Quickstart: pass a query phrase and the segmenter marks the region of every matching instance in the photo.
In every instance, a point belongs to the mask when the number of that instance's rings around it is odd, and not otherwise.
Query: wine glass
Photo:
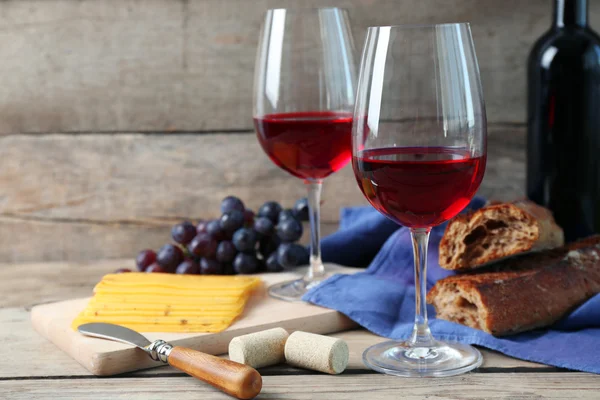
[[[346,165],[351,159],[351,140],[352,122],[355,94],[356,70],[353,41],[346,11],[338,8],[307,9],[273,9],[267,11],[261,33],[255,68],[254,95],[254,121],[258,139],[263,149],[276,165],[296,177],[304,180],[308,188],[308,197],[311,233],[310,262],[308,272],[303,278],[278,284],[270,287],[268,292],[274,297],[292,301],[299,300],[306,291],[323,280],[326,276],[320,254],[319,221],[320,196],[323,179]]]
[[[428,326],[426,302],[426,279],[427,249],[430,230],[458,214],[470,201],[482,181],[486,163],[486,116],[477,61],[468,23],[434,25],[371,27],[368,31],[362,58],[354,117],[353,138],[353,168],[360,188],[370,203],[385,216],[410,229],[414,254],[416,318],[411,338],[403,342],[390,341],[370,347],[363,354],[364,363],[378,371],[399,376],[448,376],[463,373],[479,366],[483,360],[479,351],[470,346],[453,342],[441,342],[434,339]]]

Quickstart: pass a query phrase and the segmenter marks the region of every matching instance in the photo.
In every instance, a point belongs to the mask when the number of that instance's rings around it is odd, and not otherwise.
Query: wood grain
[[[55,261],[60,260],[86,262],[90,260],[128,257],[121,267],[135,268],[134,259],[139,251],[146,248],[152,248],[156,250],[166,243],[170,242],[170,230],[173,222],[163,222],[150,226],[143,224],[131,224],[116,222],[102,223],[92,220],[84,222],[70,219],[42,221],[37,220],[4,218],[0,217],[0,259],[4,262],[31,262],[43,260]],[[325,236],[336,231],[339,223],[323,221],[321,225],[321,234]],[[300,242],[304,244],[309,244],[309,226],[305,223],[303,236]]]
[[[49,135],[41,137],[26,135],[0,137],[0,158],[4,161],[0,172],[0,193],[4,194],[0,209],[0,216],[9,219],[27,219],[37,221],[59,220],[84,223],[135,225],[149,227],[171,223],[185,217],[194,219],[220,216],[219,205],[224,196],[236,194],[255,210],[266,200],[275,200],[290,208],[298,198],[306,195],[306,189],[301,180],[293,177],[277,167],[269,160],[253,134],[217,134],[206,135],[155,135],[133,134],[111,135]],[[337,221],[340,206],[351,205],[365,201],[354,180],[350,166],[326,179],[323,197],[322,215],[324,221]]]
[[[296,376],[263,376],[263,390],[259,399],[324,399],[333,400],[360,399],[378,400],[398,398],[409,400],[428,398],[465,400],[472,399],[517,399],[521,400],[548,399],[596,399],[600,386],[600,380],[592,374],[578,373],[530,373],[478,374],[472,373],[458,377],[429,379],[402,378],[375,374],[358,375],[354,374],[343,374],[338,376],[320,375]],[[192,399],[223,400],[231,398],[210,386],[188,377],[174,377],[166,379],[144,378],[96,379],[73,379],[28,380],[26,384],[21,381],[0,381],[0,391],[10,395],[10,399],[17,400],[25,399],[68,398],[86,399],[111,398],[143,399],[150,400],[176,396],[180,400]]]
[[[207,333],[140,332],[151,341],[161,339],[175,346],[180,346],[215,355],[227,352],[229,342],[235,337],[280,326],[290,332],[301,330],[313,333],[326,334],[342,331],[357,327],[355,323],[337,311],[301,302],[283,302],[267,295],[266,288],[273,284],[302,277],[306,270],[301,268],[293,272],[286,272],[274,274],[265,273],[259,275],[264,284],[261,290],[256,291],[245,308],[243,315],[224,331]],[[96,375],[103,376],[113,375],[162,365],[135,348],[126,344],[83,336],[72,329],[71,324],[76,317],[85,307],[89,300],[89,297],[36,306],[31,311],[31,321],[35,330],[84,366],[89,371]],[[331,272],[352,273],[355,269],[344,268],[329,264],[328,268]]]
[[[30,313],[21,308],[0,309],[0,341],[5,344],[6,348],[4,355],[6,361],[0,365],[0,378],[48,377],[69,376],[88,376],[92,374],[53,344],[34,331],[30,321]],[[352,330],[330,335],[344,340],[349,344],[350,356],[348,370],[361,371],[367,371],[362,361],[362,352],[371,345],[387,340],[363,330]],[[485,370],[507,370],[516,371],[541,370],[546,369],[550,371],[554,368],[538,364],[507,357],[499,353],[480,348],[484,358],[484,363],[481,368]],[[129,373],[128,376],[138,376],[159,375],[178,376],[182,374],[171,367],[166,366]],[[288,374],[300,374],[303,370],[284,365],[280,365],[272,367],[259,369],[261,373],[269,375]]]
[[[0,311],[0,342],[5,344],[5,362],[0,363],[0,377],[20,377],[81,376],[91,374],[57,347],[34,331],[30,321],[30,313],[26,310],[31,304],[54,300],[62,300],[74,297],[89,295],[94,285],[104,273],[112,271],[124,264],[121,260],[113,260],[85,264],[67,263],[0,265],[0,293],[11,294],[7,301],[1,296]],[[349,345],[350,352],[349,369],[356,370],[364,370],[365,366],[362,362],[362,350],[385,339],[362,330],[354,330],[331,335],[344,339]],[[545,368],[541,365],[506,357],[494,352],[481,349],[485,359],[482,368]],[[136,372],[135,375],[173,374],[174,370],[168,367]],[[299,370],[278,366],[268,371],[292,373]],[[20,290],[13,290],[18,285]]]
[[[102,276],[122,267],[132,267],[133,259],[111,260],[91,261],[78,263],[62,262],[19,264],[0,264],[0,293],[4,294],[0,298],[0,308],[19,307],[29,311],[34,305],[90,296],[94,285],[99,282]]]
[[[25,135],[0,137],[0,158],[4,161],[0,173],[0,260],[7,262],[43,260],[87,260],[99,258],[133,257],[142,248],[157,248],[170,241],[170,225],[185,218],[194,220],[218,217],[220,200],[230,194],[235,194],[245,200],[248,206],[256,210],[264,201],[275,200],[290,208],[297,199],[306,195],[306,189],[301,180],[292,177],[275,166],[262,151],[253,134],[161,135],[125,134],[121,135],[53,135],[40,137]],[[337,225],[339,207],[366,203],[354,180],[352,171],[349,167],[327,180],[323,193],[324,234],[332,232]],[[305,229],[305,243],[310,234]]]
[[[235,193],[255,209],[265,200],[276,200],[290,208],[298,198],[305,196],[306,189],[300,180],[292,177],[278,168],[266,157],[253,134],[222,134],[199,135],[172,134],[168,135],[124,134],[72,135],[15,135],[0,137],[0,157],[3,166],[0,170],[0,261],[9,262],[68,260],[81,261],[106,258],[132,257],[143,248],[158,248],[169,240],[170,225],[184,218],[196,219],[217,217],[221,198]],[[523,196],[524,183],[524,129],[520,126],[502,124],[490,126],[488,166],[480,194],[505,200]],[[356,185],[352,170],[350,165],[324,181],[322,218],[325,223],[323,235],[335,230],[340,208],[367,203]]]
[[[116,379],[85,378],[90,373],[32,330],[25,306],[86,295],[102,274],[130,264],[132,255],[141,247],[157,247],[167,240],[170,223],[180,218],[212,215],[222,194],[239,193],[254,206],[266,199],[293,201],[304,193],[302,186],[273,167],[249,136],[235,134],[251,132],[252,78],[255,48],[262,11],[269,7],[298,6],[295,0],[24,0],[0,2],[1,40],[0,135],[16,135],[0,138],[0,261],[53,260],[79,260],[85,263],[0,265],[0,339],[5,349],[0,367],[0,399],[101,398],[161,399],[175,396],[179,399],[228,399],[227,395],[167,367],[141,371]],[[524,176],[525,58],[534,41],[549,25],[551,4],[547,1],[445,0],[330,0],[328,5],[349,7],[359,49],[366,25],[471,21],[491,127],[489,167],[480,193],[505,200],[523,196]],[[510,358],[482,349],[485,363],[478,373],[433,381],[387,377],[365,371],[360,358],[363,348],[382,339],[360,330],[335,335],[347,339],[351,351],[349,372],[340,376],[303,375],[301,370],[283,366],[269,367],[260,398],[329,399],[365,398],[372,399],[406,398],[485,399],[596,398],[600,385],[597,376],[580,373],[532,372],[556,370]],[[326,184],[324,211],[327,229],[335,229],[339,206],[361,202],[351,171],[346,170]],[[597,26],[600,2],[590,2],[590,23]],[[126,261],[92,262],[105,257],[128,257]],[[323,5],[319,0],[304,0],[303,6]],[[163,135],[163,132],[200,133]]]
[[[362,360],[362,354],[366,348],[389,339],[381,337],[367,331],[360,329],[327,335],[345,340],[349,346],[349,359],[348,370],[358,370],[366,368]],[[497,352],[489,350],[483,348],[479,348],[484,358],[484,362],[480,368],[487,369],[531,369],[544,368],[551,369],[551,367],[541,364],[516,359],[505,356]]]
[[[191,0],[22,0],[0,2],[0,39],[3,45],[0,49],[0,84],[0,133],[42,132],[167,131],[234,130],[251,128],[252,87],[256,43],[264,9],[276,7],[299,7],[295,0]],[[353,26],[358,54],[362,46],[365,27],[372,25],[471,21],[481,71],[489,119],[493,122],[525,122],[525,71],[526,57],[534,42],[551,24],[551,4],[546,1],[492,0],[413,0],[400,2],[391,0],[329,0],[326,5],[348,7]],[[600,14],[600,2],[590,2],[590,18],[593,26]],[[303,0],[302,6],[323,6],[320,0]]]
[[[185,348],[176,346],[172,348],[169,356],[168,361],[171,366],[207,383],[230,395],[240,399],[251,399],[255,397],[260,393],[262,386],[262,379],[260,374],[252,367],[214,356]]]

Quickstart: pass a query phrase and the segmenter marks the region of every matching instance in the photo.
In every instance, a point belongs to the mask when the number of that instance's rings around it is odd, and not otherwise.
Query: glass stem
[[[308,193],[309,215],[311,234],[310,259],[310,265],[304,280],[310,281],[318,280],[325,275],[324,268],[321,258],[320,241],[320,202],[322,186],[322,180],[311,180],[305,182],[308,187]]]
[[[410,346],[421,347],[429,347],[435,343],[428,325],[426,297],[427,285],[427,254],[430,228],[423,228],[421,229],[411,229],[411,235],[413,247],[415,279],[415,323],[412,335],[409,340]]]

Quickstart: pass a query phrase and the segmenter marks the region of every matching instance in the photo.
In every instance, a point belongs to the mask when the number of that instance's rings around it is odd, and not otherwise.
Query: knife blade
[[[146,337],[135,331],[125,327],[118,325],[106,323],[87,323],[79,326],[78,331],[83,334],[89,336],[116,341],[136,346],[145,350],[145,347],[150,345],[151,343]]]

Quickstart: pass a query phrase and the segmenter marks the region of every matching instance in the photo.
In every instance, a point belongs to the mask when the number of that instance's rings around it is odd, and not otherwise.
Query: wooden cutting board
[[[300,302],[287,302],[271,298],[267,294],[265,288],[274,283],[295,278],[301,275],[291,273],[259,274],[264,283],[263,289],[257,292],[247,305],[243,315],[226,330],[218,333],[143,333],[150,341],[162,339],[174,345],[179,345],[216,355],[227,353],[229,341],[236,336],[281,326],[290,332],[297,330],[325,334],[337,332],[355,327],[355,323],[336,311]],[[89,298],[76,299],[36,306],[31,311],[32,323],[36,331],[59,347],[95,375],[105,376],[165,365],[160,362],[153,361],[146,353],[131,346],[107,340],[86,337],[72,330],[70,326],[72,321],[88,302]],[[327,265],[328,270],[337,273],[353,273],[357,270],[333,265]]]

